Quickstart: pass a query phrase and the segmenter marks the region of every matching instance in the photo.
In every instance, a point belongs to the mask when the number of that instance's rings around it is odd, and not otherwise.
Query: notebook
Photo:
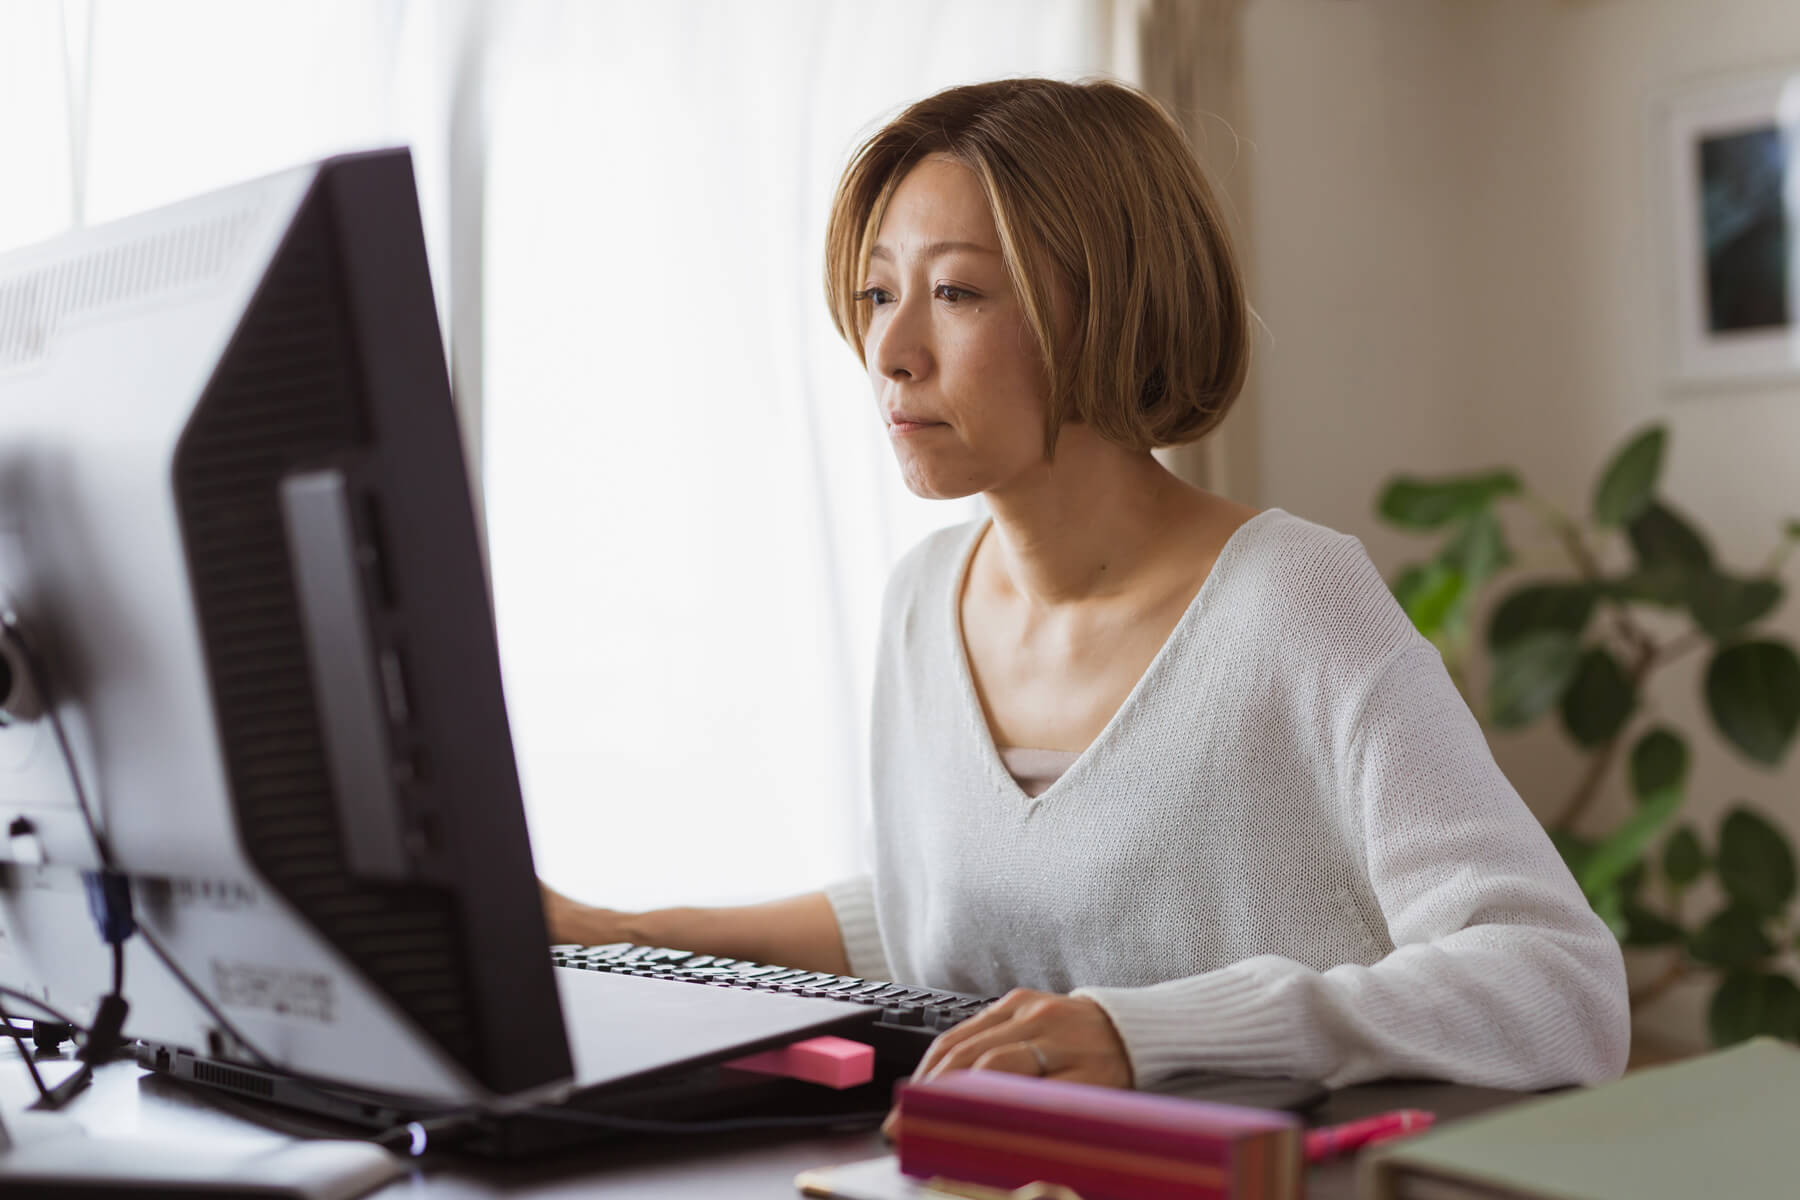
[[[1518,1105],[1370,1152],[1360,1162],[1359,1196],[1373,1200],[1688,1200],[1698,1197],[1774,1197],[1800,1194],[1800,1046],[1760,1037],[1731,1048],[1670,1065],[1641,1070],[1615,1082]]]

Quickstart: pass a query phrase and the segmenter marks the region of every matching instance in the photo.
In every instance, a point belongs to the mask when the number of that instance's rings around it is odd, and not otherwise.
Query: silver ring
[[[1037,1063],[1040,1077],[1047,1077],[1050,1073],[1050,1068],[1046,1057],[1041,1049],[1031,1040],[1026,1040],[1020,1043],[1030,1051]]]

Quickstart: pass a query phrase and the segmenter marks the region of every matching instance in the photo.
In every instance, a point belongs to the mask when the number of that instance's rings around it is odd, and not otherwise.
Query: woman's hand
[[[632,940],[624,930],[625,914],[580,903],[561,894],[540,881],[540,892],[551,944],[601,945]]]
[[[915,1083],[958,1069],[995,1070],[1122,1088],[1133,1087],[1133,1074],[1126,1048],[1105,1011],[1094,1000],[1017,988],[976,1015],[944,1032],[935,1040],[913,1075]],[[882,1130],[891,1136],[895,1117],[891,1113]]]

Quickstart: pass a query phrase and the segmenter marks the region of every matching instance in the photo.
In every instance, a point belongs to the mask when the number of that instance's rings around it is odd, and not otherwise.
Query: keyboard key
[[[577,956],[591,960],[609,960],[617,958],[634,948],[631,943],[614,943],[610,944],[582,948],[573,953]]]

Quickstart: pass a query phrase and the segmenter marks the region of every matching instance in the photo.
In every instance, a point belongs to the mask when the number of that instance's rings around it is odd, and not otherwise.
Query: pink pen
[[[1425,1110],[1406,1109],[1389,1112],[1341,1124],[1308,1131],[1304,1138],[1307,1162],[1313,1163],[1369,1145],[1425,1130],[1433,1124],[1434,1114]]]

